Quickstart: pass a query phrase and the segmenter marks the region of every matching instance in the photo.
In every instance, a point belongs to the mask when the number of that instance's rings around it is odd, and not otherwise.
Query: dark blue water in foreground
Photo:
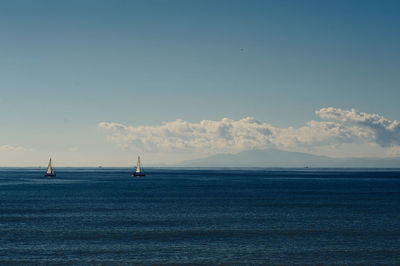
[[[400,171],[364,170],[178,170],[149,169],[146,178],[133,179],[128,169],[58,169],[56,179],[47,179],[42,176],[44,170],[14,169],[0,169],[0,264],[97,264],[101,265],[150,264],[358,264],[400,264]]]

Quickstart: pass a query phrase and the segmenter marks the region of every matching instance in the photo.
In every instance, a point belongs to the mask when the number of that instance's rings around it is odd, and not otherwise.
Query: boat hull
[[[145,174],[143,173],[133,173],[132,176],[138,177],[145,176]]]
[[[50,177],[54,177],[57,175],[55,174],[44,174],[44,176],[50,178]]]

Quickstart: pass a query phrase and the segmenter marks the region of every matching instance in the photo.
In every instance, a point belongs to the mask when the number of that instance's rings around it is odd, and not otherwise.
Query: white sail
[[[136,167],[136,173],[140,173],[141,172],[140,161],[140,156],[138,156],[138,159]]]
[[[53,174],[53,170],[51,164],[51,157],[48,164],[48,167],[46,171],[46,174]]]

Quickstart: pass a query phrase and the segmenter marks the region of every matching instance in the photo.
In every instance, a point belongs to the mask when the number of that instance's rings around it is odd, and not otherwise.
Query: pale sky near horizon
[[[249,149],[275,147],[291,151],[301,151],[338,157],[357,156],[400,156],[400,104],[400,2],[396,1],[200,1],[41,1],[0,1],[0,166],[18,166],[45,165],[50,155],[58,165],[88,166],[133,166],[139,153],[148,164],[169,163],[221,153],[234,153]]]

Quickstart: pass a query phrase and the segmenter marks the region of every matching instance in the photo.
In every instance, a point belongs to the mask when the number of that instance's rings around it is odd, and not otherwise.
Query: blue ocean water
[[[400,264],[400,171],[393,170],[259,169],[227,170],[149,169],[145,178],[132,178],[129,169],[58,169],[56,179],[43,178],[43,169],[2,169],[0,171],[0,264],[115,265],[144,264],[346,264],[373,265],[380,264],[391,265]]]

